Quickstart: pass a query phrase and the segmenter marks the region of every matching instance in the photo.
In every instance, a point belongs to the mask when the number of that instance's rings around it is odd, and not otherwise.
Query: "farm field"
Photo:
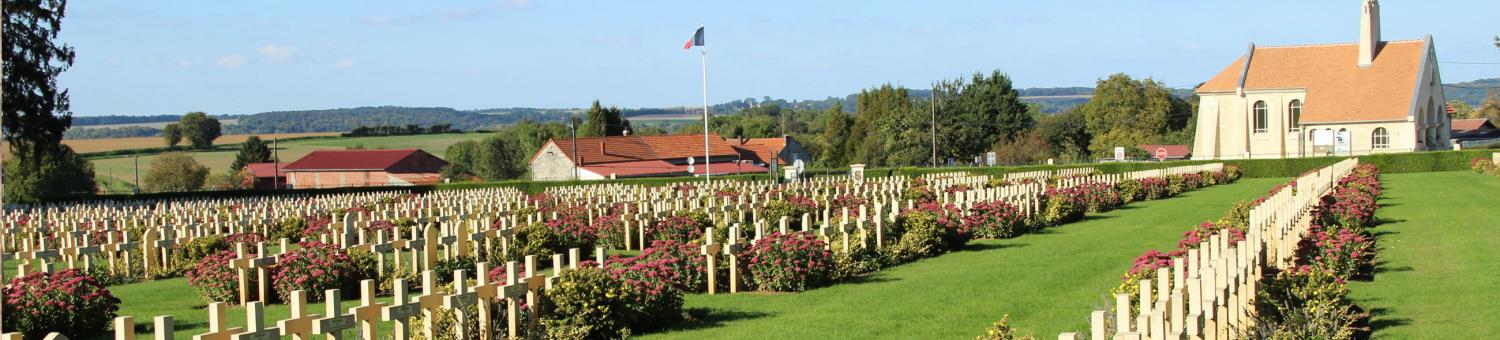
[[[1120,274],[1130,268],[1132,259],[1148,249],[1168,249],[1195,224],[1220,217],[1235,201],[1253,199],[1289,179],[1243,179],[1234,184],[1206,188],[1169,199],[1134,203],[1108,213],[1090,216],[1087,220],[1008,240],[982,240],[969,243],[968,249],[880,271],[862,280],[794,294],[687,295],[684,308],[697,320],[683,323],[668,332],[645,335],[653,339],[755,338],[768,334],[791,339],[867,339],[871,338],[944,339],[972,338],[1007,313],[1013,326],[1044,339],[1065,331],[1086,331],[1088,312],[1106,304],[1106,292],[1120,283]]]
[[[361,146],[371,149],[419,148],[440,157],[448,146],[461,141],[483,138],[488,133],[465,133],[463,134],[448,134],[338,138],[291,141],[280,144],[279,156],[285,162],[295,161],[313,150],[328,149],[344,149],[355,146]],[[134,156],[114,157],[92,159],[97,176],[116,178],[132,184],[134,180]],[[214,171],[225,171],[233,161],[238,149],[221,149],[189,153],[198,161]],[[143,176],[151,161],[157,155],[142,155],[139,160]],[[155,138],[157,144],[151,146],[160,146],[160,138]],[[219,143],[231,143],[220,137]],[[242,138],[232,143],[243,142]]]
[[[65,139],[62,143],[73,148],[75,152],[85,153],[158,147],[164,147],[164,140],[160,137],[135,137],[133,138],[89,139]],[[263,139],[268,141],[274,138],[286,138],[316,136],[337,136],[339,133],[287,133],[285,134],[257,134]],[[250,135],[225,135],[215,140],[215,144],[236,144],[244,142]]]
[[[1500,290],[1500,231],[1500,221],[1495,218],[1500,202],[1500,179],[1469,172],[1438,172],[1430,173],[1384,175],[1385,195],[1376,217],[1384,222],[1373,229],[1379,247],[1374,280],[1369,282],[1353,281],[1349,286],[1351,299],[1372,314],[1373,339],[1452,339],[1492,337],[1500,332],[1500,324],[1494,322],[1500,315]]]

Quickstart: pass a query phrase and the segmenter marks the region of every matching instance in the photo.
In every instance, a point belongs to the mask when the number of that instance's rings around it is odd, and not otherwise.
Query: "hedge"
[[[267,195],[311,195],[406,190],[417,193],[439,190],[452,190],[512,187],[528,193],[540,192],[552,187],[614,183],[649,186],[662,186],[701,181],[699,177],[655,177],[651,178],[635,178],[601,181],[546,181],[514,180],[487,182],[473,182],[404,187],[380,187],[274,190],[239,190],[99,195],[70,195],[45,198],[45,202],[61,202],[87,200],[117,200],[195,198],[218,198]],[[909,167],[866,169],[866,177],[915,176],[931,173],[966,171],[978,174],[997,176],[1008,173],[1088,167],[1107,173],[1118,173],[1178,166],[1221,162],[1240,166],[1244,171],[1244,177],[1257,178],[1277,178],[1296,177],[1307,171],[1330,165],[1347,157],[1315,157],[1305,158],[1238,160],[1205,160],[1083,164],[980,167],[949,167],[929,168]],[[1465,150],[1461,151],[1436,151],[1358,156],[1361,162],[1374,164],[1384,173],[1398,173],[1469,170],[1469,160],[1477,158],[1489,159],[1496,150]],[[716,175],[714,179],[745,181],[771,179],[767,174]],[[848,169],[836,168],[805,170],[809,176],[846,174]]]

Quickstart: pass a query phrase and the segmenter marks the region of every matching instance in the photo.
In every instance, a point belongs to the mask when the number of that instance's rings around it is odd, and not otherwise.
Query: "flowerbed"
[[[79,338],[103,334],[118,311],[120,300],[94,278],[75,269],[51,273],[38,272],[12,279],[3,290],[5,325],[4,332],[21,332],[27,338],[40,339],[50,332],[58,332],[68,337]]]

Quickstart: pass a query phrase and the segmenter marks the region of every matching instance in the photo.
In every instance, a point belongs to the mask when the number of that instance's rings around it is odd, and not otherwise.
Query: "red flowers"
[[[118,311],[119,299],[94,278],[79,270],[72,269],[50,274],[40,272],[13,279],[3,291],[6,331],[20,331],[28,338],[40,338],[49,332],[59,332],[70,337],[86,337],[103,333]]]
[[[801,291],[826,283],[832,271],[833,261],[831,253],[825,249],[825,243],[809,232],[796,232],[784,234],[777,232],[765,237],[756,242],[749,251],[747,264],[753,284],[760,290],[773,291]]]
[[[1010,238],[1018,236],[1027,232],[1026,218],[1018,208],[1002,201],[997,201],[980,202],[973,205],[970,209],[968,215],[963,217],[965,228],[973,233],[975,238]]]

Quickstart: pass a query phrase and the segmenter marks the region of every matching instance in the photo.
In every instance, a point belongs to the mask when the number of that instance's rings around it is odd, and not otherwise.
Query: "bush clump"
[[[975,238],[1012,238],[1023,234],[1027,232],[1026,218],[1018,208],[1002,201],[997,201],[980,202],[973,205],[970,209],[968,215],[963,218],[963,222],[968,230],[972,232]]]
[[[207,256],[198,261],[196,267],[186,273],[189,279],[189,285],[196,289],[205,302],[215,302],[238,303],[238,292],[239,284],[236,269],[230,264],[237,256],[234,251],[223,250],[213,255]],[[256,281],[255,275],[250,275],[249,280],[252,286]]]
[[[789,292],[800,291],[819,286],[827,282],[833,269],[832,253],[825,249],[826,244],[810,232],[794,232],[785,234],[775,232],[757,241],[750,249],[747,264],[753,283],[759,290],[768,291]]]
[[[302,242],[298,249],[287,252],[281,256],[272,278],[274,290],[284,301],[290,297],[293,291],[302,290],[307,292],[306,298],[310,300],[324,300],[323,292],[328,289],[345,289],[345,291],[353,291],[354,284],[360,279],[357,275],[359,271],[354,262],[342,249],[335,245],[316,242]]]
[[[821,208],[817,201],[807,197],[801,196],[788,196],[783,199],[774,200],[767,203],[762,214],[765,219],[774,225],[778,224],[781,217],[787,217],[790,225],[800,225],[803,215],[817,213]],[[848,204],[850,202],[846,201],[842,203]]]
[[[4,332],[21,332],[27,338],[40,339],[50,332],[57,332],[72,338],[83,338],[105,333],[118,311],[120,300],[93,277],[75,268],[54,273],[39,272],[12,279],[3,290],[5,323]]]
[[[934,203],[925,203],[901,213],[892,225],[891,232],[896,235],[896,242],[888,251],[892,263],[903,263],[940,254],[952,250],[958,249],[967,243],[971,235],[964,227],[955,208],[951,206],[940,206]]]
[[[630,301],[637,299],[635,293],[619,280],[612,277],[604,270],[596,268],[580,268],[563,272],[558,281],[551,289],[547,289],[544,294],[548,303],[542,304],[544,310],[539,320],[545,330],[547,338],[566,339],[611,339],[626,338],[632,333],[627,320],[640,318],[629,307]]]

